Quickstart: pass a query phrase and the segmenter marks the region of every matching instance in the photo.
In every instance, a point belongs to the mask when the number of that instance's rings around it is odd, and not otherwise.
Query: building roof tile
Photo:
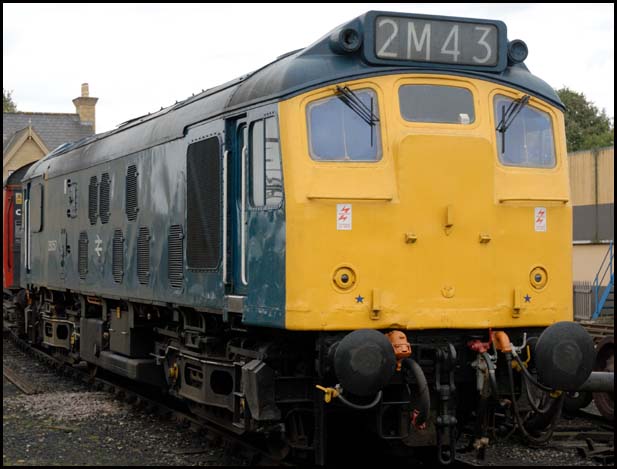
[[[82,138],[93,134],[93,127],[91,124],[81,123],[78,114],[58,113],[16,112],[14,113],[3,113],[3,154],[5,154],[15,134],[31,125],[35,130],[50,151],[64,143],[78,140]]]

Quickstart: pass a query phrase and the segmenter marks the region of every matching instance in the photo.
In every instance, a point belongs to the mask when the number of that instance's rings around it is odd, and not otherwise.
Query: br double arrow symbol
[[[99,235],[97,234],[95,241],[96,247],[95,245],[95,249],[94,249],[98,257],[99,256],[100,257],[103,250],[102,246],[102,242],[103,242]]]

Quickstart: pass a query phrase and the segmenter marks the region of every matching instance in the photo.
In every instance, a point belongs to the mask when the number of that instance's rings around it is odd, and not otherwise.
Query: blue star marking
[[[355,298],[357,303],[363,303],[364,297],[363,297],[360,295],[359,295]]]
[[[531,301],[531,297],[527,294],[526,295],[524,298],[525,302],[529,302]]]

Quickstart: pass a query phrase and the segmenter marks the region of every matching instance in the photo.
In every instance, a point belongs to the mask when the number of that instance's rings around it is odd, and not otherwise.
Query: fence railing
[[[576,281],[573,286],[574,319],[577,321],[586,320],[591,320],[595,310],[595,298],[593,284],[591,281]]]

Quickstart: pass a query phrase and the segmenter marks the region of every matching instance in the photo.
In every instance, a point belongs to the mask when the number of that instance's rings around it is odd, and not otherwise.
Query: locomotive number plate
[[[412,17],[378,16],[375,23],[375,55],[380,59],[400,61],[429,62],[478,66],[493,66],[497,65],[499,53],[499,29],[495,24],[485,23],[463,22]]]

